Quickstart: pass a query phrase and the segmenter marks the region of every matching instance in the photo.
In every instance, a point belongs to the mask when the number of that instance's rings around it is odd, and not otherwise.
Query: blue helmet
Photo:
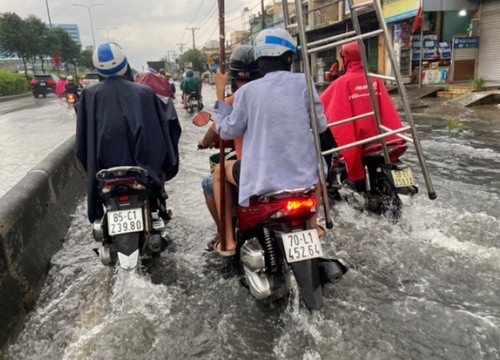
[[[107,43],[101,45],[94,51],[93,58],[93,62],[94,66],[99,74],[100,75],[105,78],[115,76],[123,76],[127,72],[128,66],[128,62],[125,54],[122,48],[118,44],[114,43]]]
[[[260,31],[254,43],[254,48],[255,58],[258,59],[262,57],[278,57],[288,52],[296,53],[296,47],[293,39],[287,31],[283,29],[275,27],[271,27]]]

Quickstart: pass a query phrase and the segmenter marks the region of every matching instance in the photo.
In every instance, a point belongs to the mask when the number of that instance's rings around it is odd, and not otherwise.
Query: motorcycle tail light
[[[118,200],[119,200],[120,203],[128,202],[130,199],[130,195],[122,195],[124,196],[120,196]]]
[[[31,86],[36,86],[37,85],[37,81],[35,80],[31,80],[30,83]]]
[[[285,201],[283,206],[283,210],[288,213],[293,212],[297,210],[315,210],[316,206],[316,199],[314,198],[308,198],[304,199],[293,199]]]
[[[50,85],[56,85],[56,81],[54,80],[49,80],[47,83]]]
[[[135,189],[142,189],[143,187],[142,185],[138,183],[137,179],[133,178],[122,178],[124,179],[120,179],[108,180],[106,181],[102,191],[104,192],[102,193],[108,193],[117,186],[120,185],[125,185]]]

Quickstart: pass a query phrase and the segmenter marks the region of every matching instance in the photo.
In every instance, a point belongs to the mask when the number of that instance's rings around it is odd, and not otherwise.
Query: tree
[[[78,64],[89,69],[93,69],[93,59],[92,61],[93,52],[90,50],[86,49],[81,52],[78,60]]]
[[[33,36],[27,28],[25,22],[15,13],[8,12],[0,15],[0,50],[9,56],[17,55],[23,62],[24,66],[25,76],[28,77],[27,72],[27,62],[33,53]]]
[[[180,56],[179,61],[179,65],[183,68],[188,67],[189,63],[194,71],[198,71],[203,72],[205,68],[204,67],[204,59],[202,54],[200,50],[194,49],[192,49],[185,52]]]
[[[55,28],[51,30],[54,43],[54,52],[53,56],[60,56],[62,61],[66,64],[66,70],[69,75],[69,65],[73,65],[75,68],[75,75],[77,62],[80,54],[80,47],[70,36],[64,29],[59,28]]]
[[[32,43],[30,46],[31,59],[33,60],[33,67],[37,59],[41,60],[41,64],[43,73],[45,73],[44,64],[46,57],[50,55],[50,49],[52,45],[51,40],[49,36],[49,30],[44,22],[41,21],[37,16],[31,15],[24,21],[26,26],[26,30]]]

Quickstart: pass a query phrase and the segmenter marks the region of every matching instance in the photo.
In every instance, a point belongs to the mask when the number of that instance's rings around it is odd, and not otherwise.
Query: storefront
[[[499,54],[500,48],[500,1],[496,0],[485,0],[481,6],[480,19],[480,33],[479,52],[477,76],[482,77],[488,81],[500,81],[500,58]]]
[[[420,4],[420,0],[383,0],[383,12],[391,34],[392,45],[395,53],[396,61],[398,63],[404,84],[411,82],[412,76],[412,34],[413,20],[417,14]],[[390,63],[386,63],[386,74],[389,75],[393,73]]]

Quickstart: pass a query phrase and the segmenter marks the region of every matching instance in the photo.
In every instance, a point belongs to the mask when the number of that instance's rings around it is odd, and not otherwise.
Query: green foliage
[[[91,70],[94,68],[92,59],[93,53],[91,50],[83,50],[80,54],[78,59],[78,63],[79,65],[88,69]]]
[[[473,80],[472,85],[474,91],[484,91],[486,88],[486,80],[482,77],[478,77]]]
[[[24,93],[29,91],[29,87],[28,83],[24,77],[7,71],[0,71],[0,96],[6,96],[20,94]]]
[[[191,68],[195,71],[203,72],[205,70],[204,65],[204,60],[203,55],[200,50],[194,49],[192,49],[185,52],[180,56],[179,60],[179,64],[181,68],[188,68],[189,63],[193,64],[192,65]]]
[[[469,128],[468,126],[453,119],[445,119],[445,123],[447,128],[451,131],[456,131],[461,132],[469,130]]]

